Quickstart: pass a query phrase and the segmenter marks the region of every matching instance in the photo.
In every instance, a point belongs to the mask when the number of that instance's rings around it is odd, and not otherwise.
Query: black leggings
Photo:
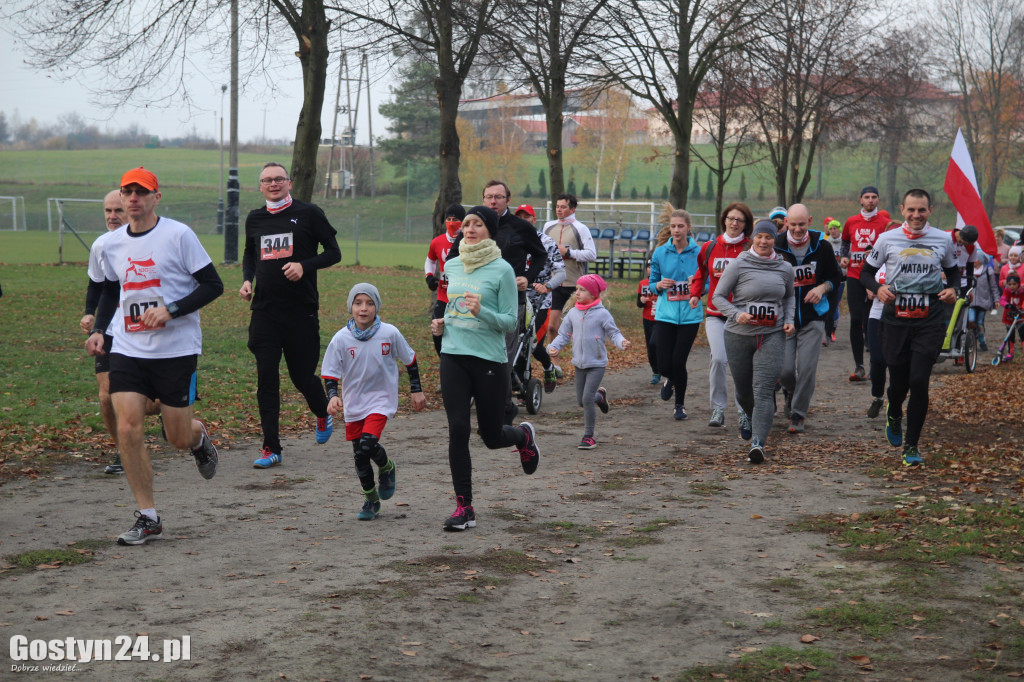
[[[850,336],[851,348],[856,366],[863,367],[863,355],[866,330],[866,323],[870,306],[867,296],[866,290],[859,280],[854,278],[847,278],[847,297],[850,320]]]
[[[699,324],[687,324],[679,325],[667,322],[657,321],[655,327],[655,334],[658,362],[661,374],[671,380],[674,386],[676,404],[685,405],[684,399],[687,385],[687,375],[686,362],[700,326]]]
[[[455,494],[463,498],[463,504],[468,505],[472,500],[472,466],[469,448],[471,399],[475,401],[479,434],[488,450],[512,446],[523,448],[526,443],[526,436],[522,428],[504,425],[505,398],[510,380],[507,363],[492,362],[473,356],[442,353],[440,357],[441,390],[449,428],[449,460]]]
[[[910,352],[909,361],[895,365],[888,365],[890,382],[888,414],[899,419],[903,416],[903,403],[909,391],[906,413],[906,426],[904,438],[904,446],[917,446],[927,413],[929,402],[928,392],[931,374],[935,358],[916,352]]]
[[[881,339],[881,319],[869,318],[867,322],[867,336],[870,360],[869,375],[871,382],[871,394],[873,398],[884,398],[887,364],[882,350]]]
[[[660,374],[657,358],[656,344],[653,333],[656,325],[655,321],[643,318],[643,325],[647,354],[649,364],[653,373]]]
[[[432,312],[432,319],[436,319],[443,318],[448,303],[438,299],[435,302]],[[440,356],[443,336],[432,336],[435,350]]]
[[[536,310],[534,314],[534,322],[537,332],[537,336],[540,340],[536,342],[536,345],[532,354],[533,358],[539,361],[545,370],[553,364],[544,344],[547,335],[546,326],[549,314],[549,309],[544,309]],[[540,334],[541,330],[543,330],[544,334]]]

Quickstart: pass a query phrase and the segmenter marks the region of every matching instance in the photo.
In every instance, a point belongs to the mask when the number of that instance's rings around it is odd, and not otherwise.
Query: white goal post
[[[9,201],[11,202],[12,225],[11,230],[16,231],[20,230],[23,231],[27,230],[26,223],[25,205],[23,196],[0,196],[0,201],[4,202]],[[0,230],[7,230],[5,224],[0,224]],[[19,203],[20,205],[20,213],[19,210]]]
[[[58,234],[58,262],[63,264],[63,244],[65,231],[71,232],[83,246],[88,254],[90,247],[82,238],[73,225],[65,217],[65,204],[103,203],[102,199],[89,199],[61,198],[49,197],[47,202],[48,231],[54,231],[54,218],[56,218]]]

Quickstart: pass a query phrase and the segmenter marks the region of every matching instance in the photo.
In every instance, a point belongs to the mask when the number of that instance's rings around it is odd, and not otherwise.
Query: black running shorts
[[[197,382],[197,355],[160,359],[135,358],[113,352],[110,356],[110,393],[127,392],[139,393],[170,407],[187,407],[195,401]]]

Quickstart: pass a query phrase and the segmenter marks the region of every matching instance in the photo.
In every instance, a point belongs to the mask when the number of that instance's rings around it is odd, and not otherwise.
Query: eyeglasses
[[[154,191],[149,189],[141,188],[130,189],[123,187],[120,190],[121,195],[126,196],[130,196],[134,194],[139,197],[144,197],[149,195]]]
[[[276,177],[261,178],[259,182],[263,185],[283,184],[289,181],[289,178],[280,176]]]
[[[492,195],[484,195],[483,198],[485,200],[498,200],[505,199],[508,197],[502,194],[498,195],[490,194]]]
[[[735,217],[729,216],[725,218],[726,223],[727,222],[739,223],[742,224],[746,222],[745,217]]]

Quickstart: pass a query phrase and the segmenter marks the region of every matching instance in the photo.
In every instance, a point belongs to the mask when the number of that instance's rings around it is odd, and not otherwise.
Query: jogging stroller
[[[967,372],[972,374],[975,369],[977,362],[978,345],[977,332],[969,321],[968,309],[970,298],[975,289],[971,288],[960,296],[955,303],[940,353],[936,362],[940,363],[948,359],[952,359],[958,364],[962,362]]]
[[[1022,311],[1017,310],[1014,315],[1013,321],[1008,330],[1001,344],[997,350],[991,362],[993,366],[997,366],[1002,362],[1004,354],[1009,344],[1009,339],[1013,336],[1014,332],[1024,321],[1021,320]],[[1024,343],[1022,343],[1022,350],[1024,350]]]
[[[537,344],[536,333],[536,322],[533,308],[527,296],[523,327],[516,341],[511,364],[511,380],[512,392],[515,397],[523,400],[528,413],[532,415],[539,413],[544,392],[542,382],[537,378],[532,376],[532,354]]]

